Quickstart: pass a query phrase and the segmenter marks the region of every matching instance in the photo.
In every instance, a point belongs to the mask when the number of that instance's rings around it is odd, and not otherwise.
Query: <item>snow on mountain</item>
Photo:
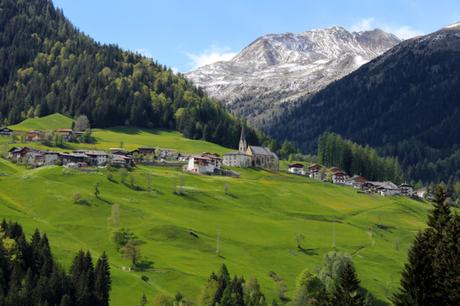
[[[256,125],[262,121],[270,118],[272,113],[276,112],[288,102],[317,91],[333,81],[346,75],[384,52],[401,41],[395,36],[377,29],[363,32],[349,32],[340,26],[298,33],[270,34],[259,38],[245,48],[231,60],[218,62],[210,65],[203,66],[185,75],[197,85],[203,88],[213,97],[225,103],[231,111],[246,118]]]

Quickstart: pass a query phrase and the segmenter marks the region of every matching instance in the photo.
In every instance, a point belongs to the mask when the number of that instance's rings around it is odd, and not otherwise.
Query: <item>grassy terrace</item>
[[[270,299],[276,297],[276,284],[268,275],[272,270],[284,279],[290,291],[294,290],[296,276],[306,267],[314,269],[322,262],[323,255],[332,249],[334,223],[336,249],[352,254],[363,285],[385,303],[398,284],[400,272],[406,259],[407,250],[417,230],[424,226],[428,204],[399,197],[385,198],[360,194],[351,188],[337,186],[283,173],[276,174],[260,170],[238,169],[241,178],[200,176],[183,173],[177,169],[141,166],[131,173],[137,185],[146,189],[147,177],[152,177],[153,191],[136,191],[121,183],[119,170],[112,173],[116,182],[107,180],[107,170],[90,173],[66,170],[56,166],[27,170],[0,158],[0,216],[21,222],[29,234],[37,227],[48,233],[54,253],[64,266],[68,266],[75,252],[81,248],[90,250],[95,256],[107,250],[112,266],[113,279],[112,306],[137,305],[143,291],[150,299],[159,291],[174,294],[179,291],[190,297],[197,296],[206,278],[224,262],[232,273],[248,277],[255,276],[260,281],[264,292]],[[116,128],[107,130],[95,130],[94,135],[98,141],[96,148],[118,147],[121,140],[127,149],[139,146],[157,146],[189,152],[209,151],[220,153],[230,150],[213,144],[186,139],[176,132]],[[128,272],[123,270],[130,263],[117,252],[111,239],[113,232],[122,227],[131,229],[142,242],[140,247],[143,258],[154,262],[154,269],[144,272]],[[113,204],[120,205],[120,224],[115,228],[109,221]],[[299,232],[305,236],[304,252],[297,251],[295,237]],[[73,197],[76,192],[88,201],[88,205],[74,204]],[[181,180],[184,184],[185,195],[176,195],[173,191]],[[102,200],[94,198],[94,186],[99,182]],[[219,232],[221,257],[216,256],[216,241]],[[197,239],[188,233],[189,228],[199,235]],[[150,277],[148,283],[141,280],[142,274]],[[230,187],[228,193],[223,192],[226,184]]]

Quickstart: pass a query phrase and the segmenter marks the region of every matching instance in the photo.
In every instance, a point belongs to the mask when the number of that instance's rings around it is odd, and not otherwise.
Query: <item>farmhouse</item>
[[[348,177],[346,173],[342,171],[337,171],[332,174],[332,182],[335,184],[344,185]]]
[[[42,152],[44,159],[44,165],[56,165],[60,159],[60,154],[57,152],[49,151],[45,151],[43,152]]]
[[[299,163],[293,163],[295,164],[290,164],[288,167],[288,172],[293,174],[300,175],[304,175],[306,174],[304,165]]]
[[[31,148],[25,147],[14,147],[9,150],[8,157],[11,160],[17,162],[24,158],[25,158],[26,154],[30,152],[36,151],[36,150]]]
[[[413,186],[406,183],[402,184],[399,187],[401,194],[402,195],[411,197],[415,195],[416,194]]]
[[[26,133],[25,140],[31,142],[35,142],[40,141],[44,139],[44,132],[37,130],[31,130]]]
[[[320,171],[322,167],[318,164],[314,164],[308,167],[308,171],[309,173],[316,172]]]
[[[313,179],[322,181],[323,180],[325,179],[325,175],[322,171],[321,172],[322,168],[319,164],[314,164],[308,167],[308,176]]]
[[[144,147],[140,147],[135,150],[131,151],[131,154],[134,155],[140,155],[144,158],[149,158],[147,157],[153,158],[155,155],[155,148]]]
[[[382,196],[390,196],[399,195],[402,193],[401,192],[397,185],[396,185],[392,182],[388,181],[382,182],[370,181],[363,184],[363,189],[369,192],[377,193],[381,195]]]
[[[110,165],[116,167],[131,167],[136,166],[132,157],[123,155],[119,155],[113,154],[111,157],[110,161]]]
[[[5,127],[0,127],[0,136],[11,136],[13,132],[13,130],[9,129],[11,128]]]
[[[364,177],[359,175],[354,175],[354,176],[350,178],[345,181],[345,185],[351,186],[357,189],[361,189],[363,184],[368,180]]]
[[[107,164],[108,160],[108,155],[106,152],[100,151],[73,151],[76,153],[82,153],[87,155],[88,156],[88,160],[87,161],[89,165],[98,166],[103,166]]]
[[[54,130],[55,134],[62,136],[63,140],[65,141],[69,141],[73,138],[74,134],[74,133],[72,129],[64,128],[62,128]]]
[[[68,164],[86,163],[86,161],[88,157],[86,154],[82,153],[61,153],[60,156],[61,160],[62,158],[62,163],[64,166]]]
[[[176,150],[172,149],[160,149],[159,155],[160,159],[165,160],[177,160],[177,159],[179,155]]]
[[[131,154],[132,153],[124,149],[120,148],[111,148],[108,150],[112,153],[110,154],[117,155],[130,156]]]
[[[32,166],[36,167],[40,167],[44,165],[45,161],[45,158],[42,152],[38,151],[31,151],[26,154],[25,159],[26,164]]]
[[[326,177],[325,173],[319,170],[315,171],[313,171],[309,173],[309,177],[316,180],[323,181]]]
[[[217,170],[219,170],[218,163],[217,159],[206,156],[192,156],[189,160],[187,166],[187,171],[200,174],[211,174],[215,172]]]

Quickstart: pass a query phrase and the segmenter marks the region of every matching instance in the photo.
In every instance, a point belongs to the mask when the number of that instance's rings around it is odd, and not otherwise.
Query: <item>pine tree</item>
[[[100,306],[109,306],[109,293],[111,289],[111,283],[110,268],[107,256],[105,252],[104,252],[97,262],[95,270],[95,290],[97,299]]]
[[[146,298],[145,292],[142,296],[140,303],[140,306],[146,306],[148,303],[147,296]]]
[[[428,226],[434,229],[438,235],[438,239],[439,237],[445,229],[450,220],[451,216],[451,212],[449,206],[445,202],[447,196],[445,190],[442,186],[437,186],[435,192],[435,197],[433,205],[435,206],[428,218],[428,223],[427,221]]]
[[[360,292],[360,282],[357,276],[353,266],[351,263],[347,262],[342,270],[339,275],[339,279],[337,280],[337,284],[334,291],[332,300],[334,305],[341,306],[359,306],[364,305],[364,299]]]
[[[220,303],[224,294],[225,289],[229,286],[231,280],[230,277],[228,270],[225,264],[222,264],[218,277],[218,287],[215,294],[213,302],[213,305]]]
[[[433,242],[433,231],[426,231],[426,232],[418,234],[408,254],[408,260],[403,271],[401,279],[401,286],[400,290],[395,296],[393,301],[396,306],[423,305],[436,305],[435,288],[435,281],[433,265]]]
[[[455,279],[447,277],[453,269],[449,266],[453,263],[450,259],[451,256],[458,257],[450,252],[455,249],[450,247],[454,241],[452,241],[453,235],[448,232],[453,221],[450,209],[445,202],[446,194],[443,187],[437,186],[435,193],[434,208],[431,212],[428,218],[428,228],[418,234],[411,249],[409,250],[408,261],[402,274],[400,292],[395,295],[394,299],[395,305],[434,305],[437,303],[448,304],[449,296],[449,284]]]

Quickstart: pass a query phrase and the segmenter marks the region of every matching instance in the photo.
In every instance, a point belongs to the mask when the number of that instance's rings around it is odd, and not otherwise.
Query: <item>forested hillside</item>
[[[0,124],[14,124],[26,118],[46,115],[57,112],[72,116],[83,114],[88,116],[94,127],[105,127],[119,125],[127,125],[143,127],[177,129],[189,138],[204,139],[228,146],[236,146],[239,137],[240,123],[232,117],[217,103],[209,98],[181,75],[174,74],[170,69],[140,55],[125,51],[114,45],[102,45],[80,32],[66,19],[62,11],[54,7],[50,0],[0,0]],[[257,142],[255,133],[249,129],[248,136],[252,142]]]
[[[426,182],[453,179],[460,180],[460,151],[458,145],[460,141],[460,76],[460,26],[452,26],[429,35],[405,41],[373,61],[309,98],[299,102],[299,106],[280,118],[267,129],[269,133],[279,139],[287,138],[293,141],[305,151],[311,152],[315,150],[318,137],[326,131],[333,132],[362,145],[369,145],[378,149],[379,153],[390,156],[397,156],[400,164],[409,178]]]
[[[384,158],[378,155],[376,151],[368,146],[364,147],[345,139],[334,133],[325,133],[319,137],[318,144],[318,161],[325,166],[336,166],[343,170],[349,174],[357,174],[365,176],[368,180],[390,180],[398,183],[402,182],[403,176],[397,159],[390,157]]]

